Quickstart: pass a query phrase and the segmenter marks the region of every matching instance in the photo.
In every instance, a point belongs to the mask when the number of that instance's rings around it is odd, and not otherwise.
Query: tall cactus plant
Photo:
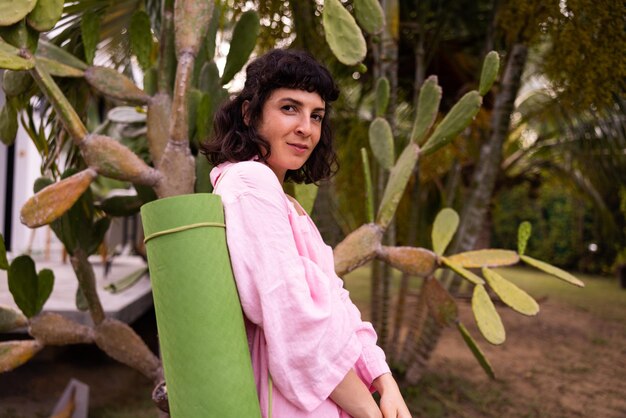
[[[66,247],[80,286],[79,298],[89,310],[94,326],[84,326],[56,314],[39,313],[54,279],[46,270],[38,272],[28,259],[19,257],[9,262],[0,239],[0,268],[8,270],[12,281],[22,283],[11,290],[22,313],[0,307],[0,332],[27,325],[33,340],[0,343],[0,372],[10,370],[24,363],[44,346],[93,342],[112,357],[136,369],[155,381],[162,379],[160,362],[128,325],[106,317],[96,294],[94,272],[86,257],[98,246],[109,222],[106,213],[133,213],[143,201],[197,191],[207,191],[208,168],[204,159],[192,156],[196,141],[206,138],[212,113],[227,94],[223,86],[242,68],[254,47],[259,29],[259,19],[255,12],[245,12],[236,25],[224,73],[220,78],[213,60],[220,9],[215,2],[192,0],[164,0],[161,16],[158,48],[152,48],[149,23],[141,12],[132,18],[131,47],[145,73],[143,89],[113,69],[91,65],[98,40],[94,35],[98,20],[87,14],[82,23],[85,62],[42,37],[62,17],[63,1],[30,0],[18,2],[0,0],[0,67],[6,70],[2,86],[9,99],[0,113],[0,133],[2,141],[9,144],[15,139],[20,99],[41,93],[53,107],[57,118],[83,158],[85,169],[67,173],[59,181],[41,180],[36,184],[36,193],[21,210],[21,221],[31,228],[49,224]],[[383,232],[388,228],[418,158],[432,154],[448,143],[471,122],[497,74],[497,54],[489,54],[478,91],[468,92],[434,128],[442,92],[433,76],[422,86],[412,138],[396,160],[393,136],[384,119],[374,119],[370,131],[373,153],[391,173],[378,209],[368,200],[370,222],[353,231],[335,249],[335,269],[340,276],[376,258],[411,274],[427,278],[418,305],[421,310],[413,316],[415,330],[428,313],[445,325],[455,324],[485,368],[492,373],[475,342],[457,318],[455,301],[434,277],[436,268],[451,268],[474,285],[473,307],[479,328],[490,343],[502,343],[505,332],[484,286],[488,286],[506,302],[523,314],[536,314],[536,304],[525,294],[488,267],[514,264],[520,260],[579,286],[580,281],[540,261],[523,255],[523,244],[518,255],[500,249],[443,256],[455,229],[452,212],[444,210],[434,225],[432,250],[422,248],[382,246]],[[89,129],[52,77],[81,78],[102,96],[141,108],[149,152],[149,158],[141,158],[115,138],[97,130]],[[366,57],[365,40],[358,23],[369,33],[379,32],[385,20],[377,0],[354,0],[356,20],[338,0],[325,0],[323,19],[327,42],[340,61],[347,65],[357,65]],[[89,187],[100,176],[133,183],[138,191],[138,201],[105,201],[95,210]],[[378,104],[379,116],[384,112],[387,88],[381,80]],[[368,156],[364,151],[365,176],[369,181]],[[484,279],[467,269],[482,268]],[[405,357],[405,368],[411,368],[412,356]],[[150,53],[158,49],[158,59],[153,63]],[[409,352],[414,349],[414,340],[408,339]],[[127,110],[119,109],[118,116]]]

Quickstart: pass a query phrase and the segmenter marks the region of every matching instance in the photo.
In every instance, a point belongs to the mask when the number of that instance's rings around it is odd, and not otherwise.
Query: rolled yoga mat
[[[157,322],[161,354],[168,394],[171,418],[231,417],[236,418],[261,417],[245,330],[243,317],[226,244],[223,207],[219,196],[211,194],[193,194],[161,199],[146,204],[141,209]]]

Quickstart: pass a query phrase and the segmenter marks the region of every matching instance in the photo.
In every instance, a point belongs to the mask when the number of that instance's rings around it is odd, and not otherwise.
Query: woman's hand
[[[383,416],[370,392],[369,391],[353,369],[351,369],[330,395],[330,398],[344,411],[354,418],[383,418]]]
[[[398,386],[395,380],[390,373],[386,373],[376,378],[372,383],[375,388],[376,388],[380,395],[380,409],[384,418],[411,418],[410,413],[403,399]]]

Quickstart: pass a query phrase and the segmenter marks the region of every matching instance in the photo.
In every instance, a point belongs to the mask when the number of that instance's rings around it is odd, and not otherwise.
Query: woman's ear
[[[249,100],[245,100],[242,104],[242,109],[241,109],[243,120],[246,126],[250,125],[249,124],[249,120],[250,118],[248,114],[249,104],[250,104]]]

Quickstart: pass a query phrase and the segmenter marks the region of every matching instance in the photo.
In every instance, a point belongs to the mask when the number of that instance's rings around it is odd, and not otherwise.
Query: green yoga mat
[[[260,417],[260,410],[254,381],[243,318],[226,244],[223,209],[220,196],[209,194],[194,194],[161,199],[148,203],[140,209],[144,229],[162,359],[169,400],[171,418],[231,417],[236,418]]]

